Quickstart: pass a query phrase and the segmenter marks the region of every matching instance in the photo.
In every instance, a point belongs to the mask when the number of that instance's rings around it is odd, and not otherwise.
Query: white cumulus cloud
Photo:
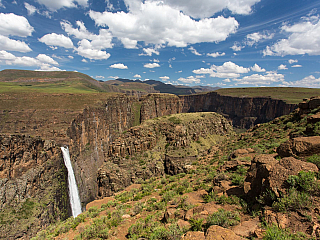
[[[220,53],[218,52],[214,52],[216,53],[207,53],[207,56],[210,56],[214,58],[222,56],[226,55],[225,54],[224,52]]]
[[[230,61],[226,62],[223,65],[219,66],[213,65],[209,68],[202,68],[195,70],[193,70],[193,73],[198,74],[208,74],[212,77],[223,78],[237,78],[241,76],[239,75],[243,73],[247,73],[251,70],[249,68],[245,68],[234,63]]]
[[[278,70],[287,70],[288,69],[286,65],[282,64],[278,66]]]
[[[158,51],[158,47],[154,47],[156,48],[143,48],[144,53],[139,54],[139,56],[152,56],[152,54],[158,55],[161,53]]]
[[[64,71],[66,70],[61,70],[60,68],[53,66],[52,66],[48,64],[42,64],[40,68],[41,69],[37,69],[34,71]]]
[[[195,48],[191,46],[191,47],[188,48],[188,50],[190,50],[193,54],[198,56],[202,56],[203,55],[199,53]]]
[[[168,81],[170,78],[171,77],[165,76],[161,77],[158,77],[163,81]]]
[[[185,47],[190,44],[205,42],[217,42],[224,41],[230,34],[235,33],[239,25],[235,18],[231,17],[226,18],[222,16],[214,18],[208,18],[197,21],[182,13],[177,9],[158,1],[146,1],[143,3],[139,1],[129,0],[133,3],[129,3],[129,12],[118,12],[114,13],[106,11],[102,13],[93,11],[89,11],[89,15],[95,22],[97,26],[108,27],[113,36],[119,38],[126,47],[129,41],[131,48],[136,47],[137,41],[142,41],[148,44],[157,44],[161,45],[166,44],[170,46]]]
[[[312,75],[306,77],[301,80],[296,81],[288,83],[287,84],[292,86],[301,87],[319,88],[320,88],[320,78],[317,78]]]
[[[64,7],[69,8],[75,7],[78,6],[74,3],[76,3],[82,6],[86,7],[88,4],[88,0],[36,0],[37,2],[46,6],[49,10],[54,11],[58,10],[59,9]]]
[[[297,59],[293,60],[295,59],[290,59],[288,60],[289,64],[297,63],[299,61]]]
[[[202,81],[201,80],[199,76],[190,76],[186,78],[184,78],[182,77],[178,79],[178,81],[189,84],[198,84]]]
[[[235,0],[222,1],[208,0],[196,0],[198,1],[190,0],[164,0],[163,3],[181,11],[186,14],[195,18],[207,18],[212,16],[216,13],[221,11],[224,9],[228,9],[236,14],[242,14],[246,15],[251,13],[252,9],[250,8],[255,4],[261,0],[241,0],[243,1]],[[132,6],[133,5],[138,3],[135,2],[141,2],[138,0],[125,0],[126,3]],[[157,2],[159,0],[152,0]]]
[[[303,66],[298,64],[296,65],[292,65],[292,68],[299,68]]]
[[[266,70],[262,68],[257,64],[255,63],[256,64],[252,67],[251,68],[252,71],[257,72],[265,72]]]
[[[230,48],[234,51],[241,51],[244,47],[245,46],[241,46],[239,42],[235,42],[233,46]]]
[[[0,50],[13,51],[24,52],[28,52],[32,51],[30,47],[24,42],[16,40],[13,40],[5,36],[0,35]]]
[[[108,59],[111,55],[105,51],[104,51],[97,49],[94,48],[89,40],[85,39],[84,39],[79,42],[78,43],[78,48],[74,49],[77,51],[80,56],[93,60],[104,60]]]
[[[76,22],[78,28],[73,28],[73,27],[70,22],[65,21],[60,23],[65,32],[69,35],[73,36],[78,39],[82,40],[84,39],[91,40],[91,45],[93,49],[102,50],[102,49],[111,48],[113,47],[112,40],[112,35],[110,31],[106,29],[100,29],[98,35],[92,33],[87,30],[83,22],[79,21]]]
[[[57,61],[56,61],[50,57],[44,54],[39,54],[36,58],[43,63],[45,63],[53,65],[59,65]]]
[[[254,32],[256,33],[248,34],[246,37],[247,41],[246,39],[246,44],[250,46],[254,45],[254,44],[264,40],[271,39],[274,37],[274,33],[270,33],[266,32],[264,33]]]
[[[299,22],[295,24],[291,25],[286,25],[286,24],[282,26],[281,30],[290,36],[286,39],[282,39],[273,45],[266,48],[263,53],[265,55],[274,55],[278,56],[293,55],[301,55],[305,54],[312,55],[320,55],[320,21],[319,16],[313,16],[311,17],[305,17]]]
[[[14,65],[30,67],[40,67],[39,71],[40,70],[53,71],[57,71],[61,70],[55,67],[51,66],[51,64],[58,65],[58,63],[50,57],[44,54],[40,54],[35,58],[30,57],[26,56],[18,57],[12,54],[2,50],[0,52],[0,60],[4,60],[6,65]]]
[[[116,64],[110,65],[110,68],[119,69],[128,69],[128,67],[122,63],[118,63]]]
[[[263,75],[259,74],[255,74],[248,76],[246,76],[241,79],[234,79],[237,83],[238,84],[246,85],[263,86],[272,84],[278,82],[283,82],[284,80],[284,76],[283,74],[279,74],[275,72],[271,72],[271,71]]]
[[[47,34],[43,36],[43,37],[38,40],[43,43],[44,43],[49,46],[57,46],[67,48],[72,48],[74,47],[71,39],[70,38],[65,36],[61,34],[51,33],[52,34]]]
[[[25,17],[16,15],[12,13],[4,14],[6,13],[0,13],[0,34],[6,36],[15,36],[24,37],[31,36],[34,29],[29,23],[27,19]]]
[[[143,67],[148,68],[154,68],[159,67],[161,66],[157,63],[148,63],[143,65],[145,66]]]
[[[27,9],[28,13],[28,15],[33,15],[36,11],[37,13],[37,8],[32,5],[28,4],[30,3],[25,2],[24,4],[26,9]]]
[[[137,74],[133,76],[135,77],[133,78],[139,78],[140,80],[141,76],[142,75]]]

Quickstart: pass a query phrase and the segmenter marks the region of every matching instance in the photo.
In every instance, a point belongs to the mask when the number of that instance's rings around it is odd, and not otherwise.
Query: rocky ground
[[[87,211],[75,218],[71,218],[51,226],[39,233],[34,239],[316,239],[320,238],[320,183],[318,179],[318,172],[320,165],[320,98],[312,98],[300,104],[295,112],[264,124],[258,125],[244,133],[237,135],[230,134],[227,138],[218,144],[212,144],[203,154],[199,154],[185,165],[178,161],[169,161],[174,166],[166,169],[181,169],[177,171],[168,171],[160,176],[151,176],[146,180],[141,179],[124,190],[92,202],[87,205]],[[129,139],[135,134],[143,134],[143,130],[137,127],[122,134],[126,137],[114,142],[108,153],[113,156],[131,159],[136,153],[131,156],[132,148],[128,148]],[[184,150],[193,144],[184,145],[186,135],[180,141],[171,138],[164,124],[158,131],[166,136],[165,145],[172,158],[179,157],[174,153],[189,155]],[[138,149],[139,154],[148,158],[156,143]],[[177,132],[183,128],[183,122],[177,117],[171,120]],[[198,132],[195,136],[191,135],[191,140],[197,142],[193,137],[203,137]],[[146,131],[146,137],[150,137]]]

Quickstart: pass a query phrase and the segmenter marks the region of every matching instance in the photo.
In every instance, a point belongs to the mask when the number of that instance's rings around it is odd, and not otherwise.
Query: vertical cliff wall
[[[213,111],[222,114],[231,120],[232,120],[234,126],[241,128],[249,128],[256,124],[270,121],[277,117],[288,114],[294,110],[298,106],[295,104],[288,104],[281,100],[264,97],[240,97],[222,96],[215,92],[208,92],[210,93],[196,95],[184,96],[180,96],[181,110],[183,112],[194,112]]]
[[[254,97],[256,98],[247,97],[239,98],[241,97],[222,96],[215,92],[210,92],[205,94],[189,95],[185,96],[165,95],[158,95],[152,94],[143,98],[141,102],[141,121],[156,117],[177,113],[200,112],[216,112],[225,116],[230,119],[235,127],[242,128],[250,128],[256,124],[270,121],[277,117],[288,114],[296,108],[296,104],[288,104],[281,100],[273,99],[265,97]]]
[[[70,214],[70,209],[67,186],[67,173],[63,161],[60,148],[56,146],[54,142],[46,141],[42,139],[16,135],[0,135],[0,239],[17,239],[19,238],[28,239],[42,228],[59,219],[66,219]]]
[[[121,95],[107,99],[105,103],[99,106],[86,108],[73,122],[68,131],[68,135],[71,139],[70,148],[71,158],[73,163],[81,198],[83,205],[97,197],[97,172],[100,167],[109,158],[108,153],[112,145],[123,132],[145,120],[177,113],[202,112],[213,111],[223,115],[233,122],[234,126],[242,128],[249,128],[255,124],[269,121],[277,117],[291,112],[297,105],[287,104],[283,101],[269,98],[238,98],[225,96],[221,96],[215,92],[211,92],[206,94],[202,94],[185,96],[178,96],[170,94],[150,94],[139,99],[138,98]],[[120,144],[115,147],[121,148]]]
[[[130,127],[140,123],[140,104],[137,97],[128,97],[124,95],[120,95],[106,100],[106,103],[94,108],[86,108],[72,123],[68,131],[68,135],[71,139],[71,143],[69,147],[78,186],[80,194],[80,198],[84,206],[86,203],[95,199],[97,195],[97,170],[104,162],[108,153],[109,146],[119,135],[121,133]]]

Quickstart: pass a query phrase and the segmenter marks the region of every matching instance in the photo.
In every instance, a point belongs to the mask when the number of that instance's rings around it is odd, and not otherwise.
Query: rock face
[[[277,149],[277,153],[282,157],[297,156],[311,156],[311,155],[320,153],[320,136],[312,136],[310,137],[298,137],[281,144]]]
[[[72,122],[71,126],[68,130],[68,135],[71,139],[70,148],[71,158],[73,162],[77,182],[79,186],[80,197],[83,205],[97,197],[98,191],[98,187],[96,181],[98,177],[98,170],[107,159],[111,155],[124,158],[133,154],[152,148],[157,139],[147,133],[139,132],[138,128],[130,131],[135,131],[141,135],[135,137],[135,142],[120,142],[116,139],[131,127],[139,124],[149,119],[179,113],[215,111],[222,113],[232,120],[235,125],[242,128],[251,126],[257,123],[264,122],[288,113],[295,108],[295,105],[287,104],[279,100],[274,100],[267,98],[236,98],[221,96],[214,92],[211,93],[178,97],[178,96],[170,94],[150,94],[139,99],[135,97],[129,97],[124,95],[108,98],[106,103],[94,108],[87,108]],[[167,160],[167,169],[170,169],[170,162],[180,160],[168,157]],[[121,165],[127,164],[128,161],[117,160],[116,164]],[[181,166],[178,170],[173,168],[172,172],[181,172]],[[183,145],[184,138],[176,142]],[[170,138],[169,132],[166,137]]]
[[[67,182],[67,171],[64,165],[60,148],[56,146],[54,142],[50,141],[45,141],[41,139],[15,135],[14,136],[0,135],[0,212],[0,239],[15,239],[23,237],[28,238],[34,234],[41,228],[50,224],[59,219],[64,219],[69,216],[70,211]]]
[[[192,164],[200,154],[205,154],[211,144],[215,144],[214,136],[217,140],[222,136],[232,133],[232,127],[226,119],[220,115],[215,113],[190,113],[188,114],[178,114],[167,117],[146,121],[139,126],[133,127],[123,133],[109,145],[109,150],[105,155],[105,161],[98,171],[98,197],[102,197],[109,196],[140,179],[146,179],[167,173],[172,175],[188,171]]]
[[[79,188],[80,198],[83,206],[97,197],[97,175],[99,167],[104,163],[105,159],[108,155],[110,145],[119,135],[121,133],[134,125],[139,123],[140,115],[140,107],[139,102],[136,101],[136,98],[121,95],[107,99],[107,103],[95,108],[87,108],[72,122],[71,126],[68,130],[68,136],[72,139],[69,147],[77,183]]]
[[[264,192],[271,190],[279,198],[281,194],[285,194],[288,187],[287,178],[291,175],[297,175],[301,171],[308,171],[317,172],[318,170],[317,166],[312,163],[300,161],[292,157],[283,158],[279,161],[274,159],[272,155],[259,155],[253,159],[249,170],[248,170],[244,185],[244,192],[250,197],[254,197],[254,199],[259,196]]]
[[[184,96],[180,96],[181,106],[181,112],[201,112],[208,111],[220,113],[232,120],[234,126],[241,128],[249,128],[256,124],[270,121],[277,117],[288,114],[296,108],[296,104],[288,104],[281,100],[277,100],[269,98],[234,97],[228,96],[222,96],[215,92],[210,92],[206,94]]]

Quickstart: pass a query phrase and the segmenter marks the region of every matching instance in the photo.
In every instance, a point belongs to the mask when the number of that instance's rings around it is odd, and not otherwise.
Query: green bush
[[[240,216],[238,212],[235,212],[227,211],[223,209],[219,209],[218,212],[208,215],[206,226],[205,226],[207,230],[211,225],[218,225],[225,228],[239,224],[240,220]]]
[[[192,231],[202,231],[202,224],[204,219],[200,218],[201,219],[190,219],[189,222],[191,226],[190,229]]]
[[[302,192],[299,191],[294,188],[291,188],[286,195],[279,199],[278,202],[274,202],[272,205],[273,208],[278,211],[297,210],[308,208],[311,206],[311,199],[308,193]]]
[[[288,177],[287,182],[293,187],[298,189],[299,190],[304,191],[310,193],[314,193],[318,191],[319,190],[319,186],[317,182],[316,181],[316,176],[314,172],[308,172],[302,171],[297,174],[299,175],[293,175]]]
[[[155,218],[153,215],[148,215],[145,219],[141,219],[137,222],[129,227],[127,238],[128,236],[130,240],[131,239],[138,239],[143,238],[151,240],[157,240],[180,239],[184,232],[184,230],[180,228],[177,224],[172,224],[167,228],[157,220]]]
[[[316,154],[314,155],[313,155],[307,158],[307,161],[315,164],[318,168],[319,170],[320,168],[320,156]]]
[[[264,234],[263,240],[299,240],[314,239],[312,238],[308,238],[304,233],[298,232],[294,234],[292,234],[286,230],[278,227],[277,225],[269,225],[268,227],[267,225],[265,236]]]
[[[182,122],[181,119],[180,119],[176,117],[170,117],[168,120],[173,123],[176,124],[180,124]]]

